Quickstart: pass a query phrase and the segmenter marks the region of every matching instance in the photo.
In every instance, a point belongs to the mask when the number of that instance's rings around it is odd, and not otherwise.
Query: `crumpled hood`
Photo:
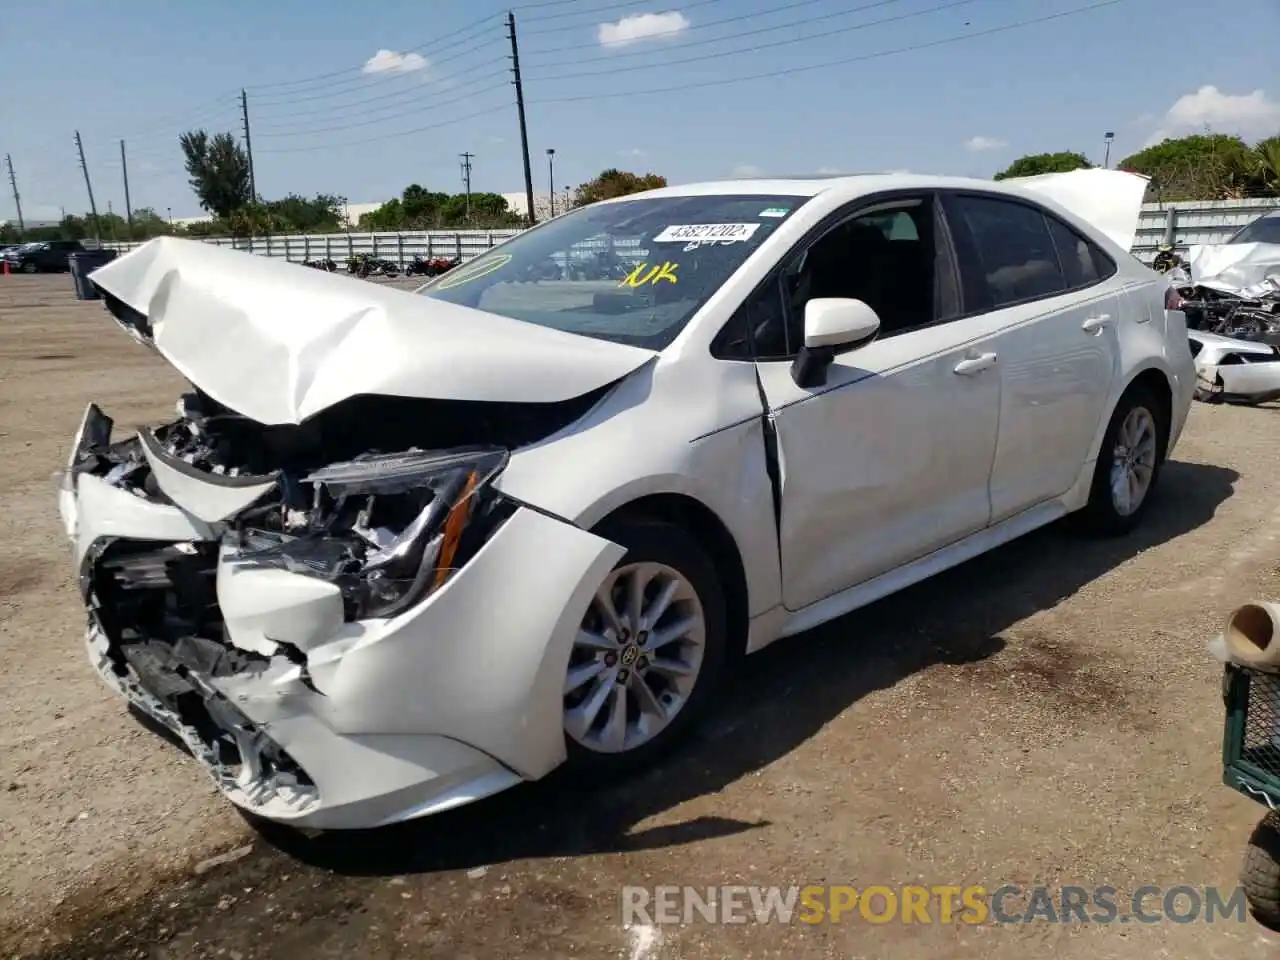
[[[92,272],[91,281],[141,317],[108,301],[108,306],[128,332],[153,346],[191,382],[220,403],[263,424],[297,424],[341,401],[360,394],[470,401],[555,402],[580,396],[633,372],[656,355],[651,351],[571,334],[424,297],[417,294],[197,241],[165,237],[156,239]]]
[[[1193,245],[1188,250],[1187,261],[1193,283],[1228,293],[1259,297],[1268,295],[1268,288],[1251,290],[1264,282],[1268,276],[1280,275],[1280,244],[1263,243]]]
[[[1093,168],[1037,176],[1006,179],[1003,183],[1020,187],[1055,202],[1063,208],[1101,231],[1126,251],[1133,248],[1149,177],[1125,171]]]

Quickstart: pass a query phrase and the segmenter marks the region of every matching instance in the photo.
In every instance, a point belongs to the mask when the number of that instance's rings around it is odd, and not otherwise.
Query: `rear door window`
[[[1069,287],[1044,213],[1030,205],[1000,198],[963,194],[946,197],[947,215],[954,229],[959,225],[970,241],[969,256],[961,256],[962,271],[978,271],[979,276],[966,278],[966,300],[977,298],[980,302],[966,304],[970,308],[996,309],[1065,292]]]

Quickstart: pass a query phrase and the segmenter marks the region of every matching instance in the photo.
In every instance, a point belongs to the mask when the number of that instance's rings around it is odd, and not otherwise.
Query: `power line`
[[[273,128],[264,133],[260,133],[260,138],[274,138],[306,136],[316,134],[339,132],[384,122],[390,119],[423,114],[460,102],[469,101],[482,94],[505,88],[509,85],[505,80],[477,90],[466,92],[451,98],[431,103],[409,110],[403,110],[392,116],[383,116],[365,119],[356,122],[326,127],[312,127],[302,130],[290,130],[280,131]]]
[[[971,4],[982,0],[952,0],[932,7],[840,28],[827,29],[818,34],[812,33],[753,45],[732,50],[667,60],[657,63],[626,68],[622,70],[612,69],[599,69],[548,75],[535,77],[541,81],[548,81],[635,72],[639,71],[707,61],[809,41],[817,38],[838,35],[942,12]],[[839,12],[796,22],[787,26],[798,26],[845,15]],[[779,28],[771,27],[745,32],[737,36],[746,36],[763,33],[777,33]],[[877,0],[877,2],[858,9],[862,11],[870,8],[900,2],[900,0]]]
[[[481,110],[473,111],[463,116],[412,129],[354,141],[326,145],[325,149],[338,149],[369,144],[423,133],[509,109],[511,105],[509,101]],[[305,152],[310,153],[318,148],[314,145],[303,147],[279,148],[256,151],[260,154],[284,154]]]
[[[406,91],[397,90],[388,93],[340,104],[333,108],[314,108],[307,110],[284,114],[267,114],[266,119],[273,121],[290,119],[302,117],[312,117],[323,114],[330,115],[336,111],[343,111],[373,103],[390,100],[403,101],[406,96]],[[454,80],[465,73],[472,72],[480,66],[494,67],[505,62],[505,57],[499,57],[462,73],[453,75],[449,79]],[[472,79],[462,86],[467,87],[480,81]],[[255,101],[255,108],[261,107]]]
[[[375,76],[371,79],[368,74],[327,85],[318,85],[307,90],[308,96],[290,96],[282,98],[257,101],[260,106],[277,106],[308,102],[320,99],[325,99],[407,78],[416,78],[417,70],[410,71],[388,71],[382,76]],[[438,68],[441,64],[451,62],[498,43],[502,38],[497,35],[483,39],[480,43],[450,55],[431,60],[420,69]]]
[[[364,70],[360,67],[351,67],[329,72],[291,80],[254,85],[246,89],[256,91],[311,83],[348,74],[354,71]],[[432,45],[438,44],[498,19],[500,15],[496,12],[491,12],[483,17],[442,36],[405,49],[401,53],[419,52]]]
[[[786,0],[788,1],[775,3],[766,11],[735,15],[718,19],[646,34],[643,39],[647,41],[687,34],[695,30],[702,30],[726,24],[747,21],[758,21],[764,17],[784,11],[793,10],[826,2],[828,0]],[[568,45],[538,50],[537,54],[544,54],[592,49],[598,49],[598,43],[576,43]],[[562,27],[530,32],[564,32]],[[779,24],[769,29],[776,30],[786,28],[790,24]],[[854,11],[841,11],[827,16],[834,16],[840,13]]]
[[[657,93],[666,93],[748,82],[763,79],[770,79],[908,53],[997,34],[1117,5],[1128,0],[1101,0],[1093,4],[1044,16],[1017,21],[997,27],[873,53],[814,63],[807,63],[794,67],[754,74],[662,87],[649,86],[629,91],[597,92],[588,95],[539,99],[539,104],[577,102],[635,96]]]
[[[563,13],[540,15],[524,18],[524,23],[540,23],[546,21],[615,12],[627,9],[635,9],[636,3],[632,0],[624,3],[613,2],[605,6],[575,10]],[[680,13],[696,8],[716,3],[726,2],[726,0],[692,0],[692,2],[682,3],[679,8]],[[553,28],[542,28],[530,31],[525,31],[526,35],[531,35],[554,31],[558,32],[571,27],[560,26]]]
[[[545,81],[628,72],[725,57],[775,46],[787,45],[812,39],[812,34],[764,44],[655,64],[627,68],[623,71],[611,70],[580,71],[537,77]],[[368,126],[406,115],[406,111],[399,110],[393,115],[363,117],[364,110],[351,115],[361,115],[362,119],[350,123],[318,128],[307,125],[287,125],[283,128],[272,126],[259,136],[277,137],[298,136],[336,132]],[[852,31],[946,10],[980,0],[952,0],[952,2],[919,11],[856,25],[826,34]],[[787,28],[828,20],[834,17],[855,13],[902,2],[902,0],[877,0],[849,10],[798,20],[787,24]],[[472,90],[468,95],[426,104],[407,113],[420,114],[498,89],[503,83]],[[728,36],[681,45],[675,49],[706,45],[763,33],[775,33],[781,28],[774,26],[755,29]],[[404,95],[397,91],[391,94],[385,94],[341,105],[340,110],[347,111],[360,105],[392,99],[398,100]],[[292,115],[302,117],[332,114],[327,110],[314,110]],[[474,81],[464,86],[472,87],[480,81]],[[587,58],[586,62],[610,57],[600,58]],[[815,0],[802,0],[802,3],[811,3]],[[729,18],[737,22],[742,17]],[[269,119],[284,119],[289,115]],[[340,114],[333,117],[340,119]]]
[[[663,87],[648,86],[624,91],[600,92],[576,96],[534,99],[535,104],[578,102],[633,97],[650,93],[666,93],[749,82],[755,80],[769,79],[894,56],[905,53],[953,44],[1065,18],[1120,4],[1127,0],[1101,0],[1092,4],[1039,17],[1020,20],[992,28],[886,50],[765,72]],[[426,132],[495,113],[509,108],[509,102],[422,127],[330,145],[333,149],[364,145]],[[285,148],[267,151],[273,153],[297,153],[317,149],[313,147]]]

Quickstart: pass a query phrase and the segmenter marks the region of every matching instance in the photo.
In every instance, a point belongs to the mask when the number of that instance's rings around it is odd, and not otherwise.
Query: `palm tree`
[[[1259,159],[1261,175],[1265,185],[1271,193],[1280,195],[1280,134],[1261,141],[1256,145],[1255,150]]]

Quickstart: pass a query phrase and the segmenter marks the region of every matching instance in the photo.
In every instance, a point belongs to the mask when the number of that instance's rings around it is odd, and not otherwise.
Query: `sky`
[[[535,193],[548,190],[548,148],[553,149],[557,192],[611,167],[662,174],[674,183],[748,175],[900,170],[987,177],[1026,153],[1074,149],[1101,163],[1104,133],[1114,131],[1113,162],[1166,135],[1212,130],[1256,139],[1280,132],[1280,69],[1275,62],[1280,0],[1219,0],[1219,17],[1201,0],[944,0],[639,0],[539,0],[509,8],[489,0],[380,0],[375,4],[311,0],[68,0],[56,3],[8,2],[0,22],[0,154],[11,154],[27,221],[89,209],[73,137],[79,130],[99,211],[125,209],[119,140],[126,140],[131,201],[177,218],[201,214],[183,169],[177,135],[188,129],[242,133],[240,90],[246,90],[257,190],[268,200],[291,192],[343,195],[352,205],[390,199],[411,182],[444,192],[462,191],[460,153],[471,152],[473,191],[522,191],[524,179],[505,16],[515,10]],[[14,218],[13,198],[0,181],[0,219]]]

